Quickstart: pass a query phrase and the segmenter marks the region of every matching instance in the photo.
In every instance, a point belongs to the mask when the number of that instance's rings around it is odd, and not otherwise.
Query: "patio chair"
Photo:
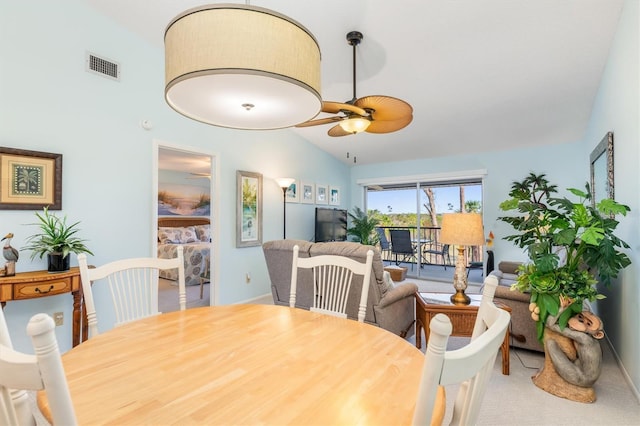
[[[387,240],[385,229],[379,227],[375,229],[379,238],[380,247],[382,256],[384,260],[389,260],[390,258],[391,249],[391,245],[388,239]],[[385,254],[386,252],[386,256],[384,256]]]
[[[438,256],[442,257],[442,267],[443,265],[446,272],[447,266],[451,264],[451,260],[449,252],[450,244],[445,244],[439,249],[426,249],[422,250],[423,260],[427,263],[432,263],[427,260],[426,255],[435,255],[437,261]]]
[[[407,229],[397,230],[390,230],[391,244],[391,252],[395,257],[395,262],[397,266],[411,258],[416,254],[414,242],[411,239],[410,231]],[[402,260],[398,261],[398,255],[403,255]]]

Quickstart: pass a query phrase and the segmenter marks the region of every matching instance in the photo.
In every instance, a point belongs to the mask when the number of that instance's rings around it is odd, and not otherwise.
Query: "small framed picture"
[[[338,206],[340,205],[340,188],[336,187],[330,187],[329,190],[329,205]]]
[[[253,172],[241,171],[236,171],[237,182],[236,235],[236,248],[258,246],[262,244],[262,174]]]
[[[285,196],[286,202],[291,203],[298,203],[300,198],[299,181],[295,180],[288,188],[286,191]]]
[[[300,182],[300,202],[307,204],[315,204],[315,184],[306,182]]]
[[[328,186],[326,185],[316,184],[316,204],[323,205],[329,204],[328,203]]]

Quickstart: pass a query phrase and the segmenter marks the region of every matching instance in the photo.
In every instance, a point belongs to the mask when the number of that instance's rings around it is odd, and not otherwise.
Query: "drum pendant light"
[[[263,130],[289,127],[311,119],[319,113],[322,103],[320,92],[320,49],[313,35],[300,24],[283,15],[265,8],[236,4],[213,4],[192,9],[180,14],[169,23],[165,32],[165,98],[168,104],[179,113],[192,119],[217,126],[241,129]]]

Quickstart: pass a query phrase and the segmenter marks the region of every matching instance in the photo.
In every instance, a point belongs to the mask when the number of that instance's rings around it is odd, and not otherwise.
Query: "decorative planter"
[[[550,355],[548,348],[548,341],[551,340],[555,341],[566,357],[573,362],[579,357],[575,342],[571,339],[547,327],[546,326],[544,337],[545,357],[544,364],[537,374],[532,377],[533,383],[541,389],[553,395],[578,402],[591,403],[596,400],[596,396],[595,389],[591,386],[588,387],[578,386],[567,381],[559,374]]]
[[[52,273],[68,271],[70,268],[70,256],[63,257],[62,253],[47,253],[48,265],[48,272]]]

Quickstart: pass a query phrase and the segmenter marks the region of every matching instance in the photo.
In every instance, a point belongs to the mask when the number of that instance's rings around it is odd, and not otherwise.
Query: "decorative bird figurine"
[[[11,240],[15,235],[12,233],[8,233],[1,241],[7,240],[3,248],[3,257],[9,262],[16,262],[19,257],[19,253],[17,249],[13,248],[10,244]]]

